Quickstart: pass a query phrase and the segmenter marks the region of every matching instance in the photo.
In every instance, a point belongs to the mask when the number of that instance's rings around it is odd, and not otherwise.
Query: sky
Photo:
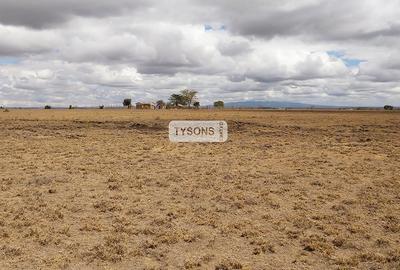
[[[218,99],[227,102],[250,100],[285,101],[324,105],[367,106],[400,105],[400,0],[302,0],[290,1],[254,0],[250,1],[234,0],[49,0],[0,0],[0,105],[7,106],[69,106],[121,105],[124,98],[132,98],[132,102],[150,102],[162,99],[167,100],[171,94],[187,88],[197,90],[200,104],[207,105]]]

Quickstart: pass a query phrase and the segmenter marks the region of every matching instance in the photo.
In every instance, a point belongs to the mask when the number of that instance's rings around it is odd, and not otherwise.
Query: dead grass
[[[395,112],[219,111],[194,110],[190,111],[105,110],[14,110],[0,115],[0,249],[0,269],[373,269],[400,269],[400,181],[400,114]],[[222,144],[175,144],[168,141],[167,129],[169,121],[179,119],[225,119],[229,126],[229,141]]]

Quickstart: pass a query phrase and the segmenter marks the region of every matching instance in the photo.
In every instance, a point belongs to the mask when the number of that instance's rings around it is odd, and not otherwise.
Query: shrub
[[[51,106],[49,105],[45,105],[44,109],[51,109]]]
[[[384,110],[392,110],[395,108],[393,106],[389,105],[385,105],[384,108]]]
[[[104,109],[104,105],[100,105],[99,108],[100,109]]]
[[[218,101],[214,102],[214,107],[217,108],[223,108],[224,106],[224,102],[222,101]]]

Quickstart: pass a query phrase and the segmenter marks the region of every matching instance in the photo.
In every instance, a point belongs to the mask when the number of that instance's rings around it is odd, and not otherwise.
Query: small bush
[[[213,104],[215,108],[224,108],[224,102],[222,101],[215,101],[217,102],[213,102],[215,103]]]
[[[389,105],[385,105],[384,108],[384,110],[392,110],[395,108],[393,106]]]
[[[44,109],[51,109],[51,106],[49,105],[45,105]]]
[[[104,109],[104,105],[100,105],[99,108],[100,109]]]

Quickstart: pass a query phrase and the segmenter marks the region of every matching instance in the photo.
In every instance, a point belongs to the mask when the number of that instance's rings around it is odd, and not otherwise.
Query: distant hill
[[[310,107],[317,108],[339,108],[336,106],[330,106],[322,105],[308,104],[292,102],[269,101],[268,101],[243,101],[239,102],[231,102],[225,103],[225,108],[312,108]]]

